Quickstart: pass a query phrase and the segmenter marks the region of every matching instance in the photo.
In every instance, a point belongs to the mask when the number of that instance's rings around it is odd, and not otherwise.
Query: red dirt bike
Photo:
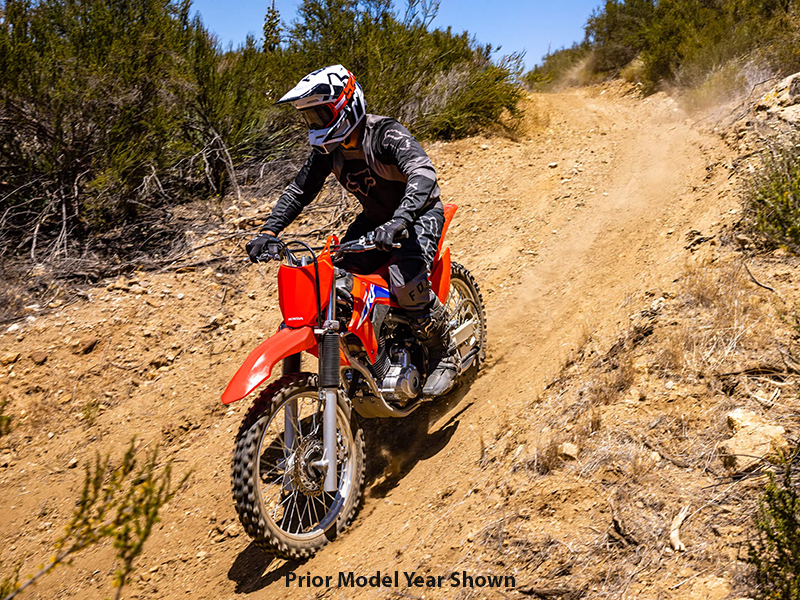
[[[246,415],[237,436],[232,468],[233,494],[239,518],[246,532],[265,552],[287,559],[309,558],[348,526],[360,503],[365,471],[365,444],[359,418],[407,416],[421,405],[427,352],[415,339],[401,308],[390,296],[385,274],[350,275],[334,267],[336,258],[350,252],[364,252],[376,248],[371,235],[339,245],[333,236],[320,251],[297,241],[281,245],[279,255],[283,262],[278,271],[279,301],[284,321],[277,333],[259,345],[248,357],[225,389],[222,400],[226,405],[246,397],[268,379],[277,362],[283,360],[283,376],[263,389]],[[433,290],[446,307],[460,360],[459,379],[479,368],[485,357],[486,333],[485,311],[479,288],[467,269],[451,260],[449,249],[442,250],[442,242],[457,206],[446,205],[444,229],[430,277]],[[301,372],[301,352],[306,352],[318,358],[318,373]]]

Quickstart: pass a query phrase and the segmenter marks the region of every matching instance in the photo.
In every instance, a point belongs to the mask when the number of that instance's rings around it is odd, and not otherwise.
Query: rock
[[[48,354],[43,351],[36,351],[31,353],[30,357],[33,362],[38,365],[42,365],[46,362],[48,358]]]
[[[221,325],[221,321],[223,320],[224,316],[220,314],[217,314],[212,317],[207,324],[202,327],[208,330],[215,329]]]
[[[6,468],[12,465],[13,456],[9,453],[0,454],[0,468]]]
[[[78,463],[78,461],[76,457],[74,457],[69,460],[67,467],[71,469],[76,468]]]
[[[166,355],[158,355],[150,360],[150,366],[157,369],[162,367],[169,366],[169,361]]]
[[[738,408],[731,412],[726,417],[727,423],[732,432],[735,434],[739,433],[743,428],[750,427],[757,427],[763,424],[763,420],[755,412],[746,410],[742,408]]]
[[[7,365],[16,363],[20,356],[20,352],[10,352],[3,355],[0,359],[0,364],[5,366]]]
[[[84,340],[79,343],[76,348],[76,354],[88,354],[95,348],[99,341],[98,337],[92,337]]]
[[[14,323],[7,328],[6,333],[12,333],[16,332],[20,330],[20,328],[19,324]]]
[[[130,283],[124,276],[120,276],[118,280],[108,285],[106,289],[109,291],[119,290],[122,291],[130,291]]]
[[[234,522],[229,525],[225,528],[224,533],[227,537],[231,538],[239,536],[242,531],[239,525]]]
[[[730,583],[721,577],[713,576],[708,576],[693,581],[690,586],[686,586],[686,589],[680,590],[672,597],[676,600],[723,600],[730,597],[732,589]]]
[[[756,106],[756,110],[768,110],[780,107],[789,107],[794,105],[800,103],[800,73],[796,73],[787,77],[780,82],[763,97]]]
[[[548,167],[552,169],[557,168],[559,163],[557,162],[552,162],[548,164]]]
[[[735,472],[746,471],[758,465],[761,459],[776,454],[785,455],[789,450],[789,445],[784,436],[786,431],[783,427],[769,424],[754,412],[745,410],[740,408],[733,411],[727,415],[727,422],[734,434],[731,438],[720,444],[718,451],[724,466]]]
[[[756,111],[766,111],[768,115],[776,117],[792,124],[800,122],[800,73],[797,73],[784,79],[767,93],[759,102],[756,107]]]
[[[563,460],[577,460],[579,455],[579,450],[578,446],[572,443],[567,442],[560,444],[557,448],[558,456]]]

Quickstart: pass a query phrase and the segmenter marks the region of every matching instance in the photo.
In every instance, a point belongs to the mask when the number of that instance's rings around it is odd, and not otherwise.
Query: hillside
[[[247,539],[237,522],[230,494],[229,466],[234,437],[249,403],[222,407],[218,397],[243,358],[279,324],[274,265],[247,266],[231,232],[268,204],[244,200],[208,228],[198,221],[197,245],[219,239],[196,258],[231,257],[182,271],[144,272],[55,300],[0,336],[0,389],[8,399],[13,431],[0,439],[0,560],[4,569],[21,562],[24,576],[44,561],[72,511],[86,464],[98,452],[121,456],[132,435],[174,461],[176,474],[192,471],[187,487],[171,502],[138,563],[140,573],[122,596],[141,598],[323,598],[383,597],[436,598],[723,598],[743,588],[743,542],[758,488],[751,479],[729,478],[716,450],[729,436],[725,415],[736,406],[756,409],[797,435],[791,405],[769,411],[720,374],[739,372],[753,364],[781,364],[776,345],[791,342],[792,328],[778,317],[789,308],[797,276],[776,257],[749,264],[757,279],[782,289],[782,303],[747,277],[730,227],[741,218],[735,158],[744,153],[735,134],[724,138],[662,93],[643,100],[625,86],[612,84],[529,97],[525,103],[527,134],[517,141],[499,137],[433,143],[427,148],[437,168],[445,200],[460,206],[447,238],[456,259],[472,271],[483,291],[488,313],[488,363],[475,382],[399,421],[366,423],[368,496],[350,531],[303,565],[268,559]],[[515,576],[516,589],[303,589],[284,586],[287,572],[320,575],[405,571],[447,576],[453,572]],[[111,596],[112,549],[87,550],[27,594],[33,598],[103,598]],[[669,547],[670,521],[687,504],[690,514],[680,532],[687,551],[675,553]],[[756,397],[770,396],[764,382],[749,382]]]

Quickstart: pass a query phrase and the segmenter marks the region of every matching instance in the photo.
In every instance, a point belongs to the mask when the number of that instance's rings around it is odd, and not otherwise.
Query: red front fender
[[[316,346],[317,342],[311,327],[303,327],[295,329],[285,327],[263,342],[253,350],[228,384],[222,396],[222,402],[227,405],[244,398],[270,377],[274,365],[284,358]]]

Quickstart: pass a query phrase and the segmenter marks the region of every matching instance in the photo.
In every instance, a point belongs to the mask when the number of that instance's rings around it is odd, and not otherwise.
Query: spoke
[[[283,487],[282,484],[283,476],[280,477],[268,485],[272,485],[277,486],[277,490],[267,499],[264,502],[265,506],[277,495],[281,492]]]
[[[290,499],[297,494],[297,490],[294,490],[293,492],[287,495],[285,499],[276,505],[274,510],[273,511],[273,521],[275,521],[275,517],[277,513],[277,511],[286,501]],[[286,509],[285,507],[284,514],[285,516],[287,508]]]
[[[316,502],[318,501],[318,497],[312,497],[311,500],[311,504],[313,509],[315,521],[315,523],[320,523],[320,520],[318,512],[317,513]]]
[[[305,505],[300,515],[300,517],[298,521],[298,529],[297,533],[302,533],[303,531],[304,516],[308,510],[309,502],[308,503],[308,498],[306,495],[306,500]]]

